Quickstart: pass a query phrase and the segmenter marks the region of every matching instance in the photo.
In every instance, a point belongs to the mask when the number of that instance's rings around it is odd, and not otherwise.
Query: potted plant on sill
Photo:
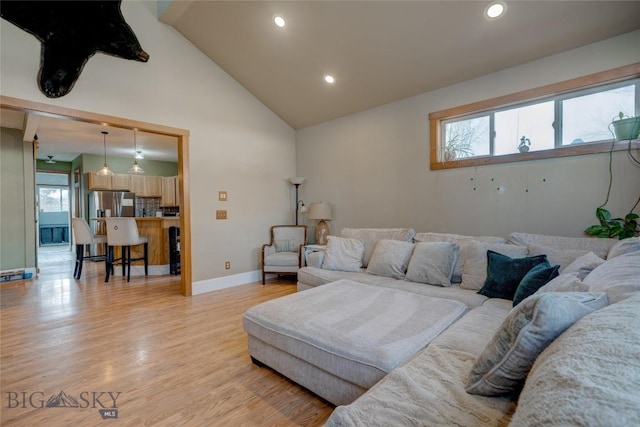
[[[637,139],[640,134],[640,116],[633,117],[625,115],[621,110],[618,115],[612,119],[611,125],[616,141],[631,140]]]
[[[526,136],[522,136],[521,140],[520,138],[520,143],[517,147],[520,153],[524,153],[529,151],[530,149],[531,143],[530,139],[525,137]]]
[[[445,145],[443,153],[443,160],[447,162],[456,160],[462,158],[468,157],[473,155],[473,150],[471,146],[470,142],[459,136],[461,135],[456,135],[448,140]]]

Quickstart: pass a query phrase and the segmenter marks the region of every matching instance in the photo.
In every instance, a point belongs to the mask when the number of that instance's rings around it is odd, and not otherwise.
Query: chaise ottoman
[[[263,303],[248,310],[243,317],[243,326],[248,335],[248,351],[255,363],[268,366],[335,405],[350,404],[392,370],[423,348],[433,339],[466,313],[467,307],[461,302],[424,296],[396,289],[378,287],[346,280],[339,281]]]

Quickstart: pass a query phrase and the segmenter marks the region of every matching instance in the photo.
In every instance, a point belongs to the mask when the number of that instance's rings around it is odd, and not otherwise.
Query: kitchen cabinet
[[[145,176],[145,197],[162,197],[162,177],[156,176]]]
[[[130,191],[134,192],[137,197],[162,197],[162,177],[156,176],[134,175],[130,175]]]
[[[91,172],[87,174],[88,190],[112,190],[112,183],[111,176],[107,175],[99,175],[95,172]]]
[[[172,177],[162,177],[162,187],[161,206],[166,207],[172,207],[179,206],[179,201],[177,183],[177,175]]]
[[[130,189],[130,175],[126,174],[116,174],[111,177],[112,183],[112,190],[129,191]]]

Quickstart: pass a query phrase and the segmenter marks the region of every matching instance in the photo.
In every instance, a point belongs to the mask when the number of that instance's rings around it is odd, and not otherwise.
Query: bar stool
[[[106,260],[106,250],[104,255],[84,256],[85,249],[85,245],[96,244],[107,244],[107,236],[101,235],[95,235],[92,233],[88,224],[84,218],[72,218],[72,226],[76,247],[76,257],[74,273],[74,278],[79,280],[81,276],[83,263],[84,259]]]
[[[107,229],[107,244],[108,248],[107,252],[106,271],[105,283],[109,281],[110,274],[113,274],[115,261],[121,261],[122,265],[122,274],[124,277],[126,271],[128,283],[130,279],[131,261],[144,260],[145,276],[148,276],[148,238],[139,236],[138,228],[134,218],[126,217],[105,217]],[[141,258],[131,259],[131,246],[144,245],[144,256]],[[122,246],[121,258],[114,259],[114,246]]]

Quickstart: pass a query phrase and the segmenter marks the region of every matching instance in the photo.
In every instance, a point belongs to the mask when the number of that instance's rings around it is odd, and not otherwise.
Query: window
[[[441,169],[499,163],[602,152],[610,150],[613,137],[608,125],[620,111],[630,116],[640,115],[640,63],[629,66],[569,81],[431,114],[431,169]],[[628,144],[620,143],[613,149],[624,149]]]
[[[38,190],[38,198],[39,208],[41,212],[67,212],[69,209],[69,185],[68,187],[69,175],[62,173],[54,173],[38,172],[36,175],[36,182]]]

